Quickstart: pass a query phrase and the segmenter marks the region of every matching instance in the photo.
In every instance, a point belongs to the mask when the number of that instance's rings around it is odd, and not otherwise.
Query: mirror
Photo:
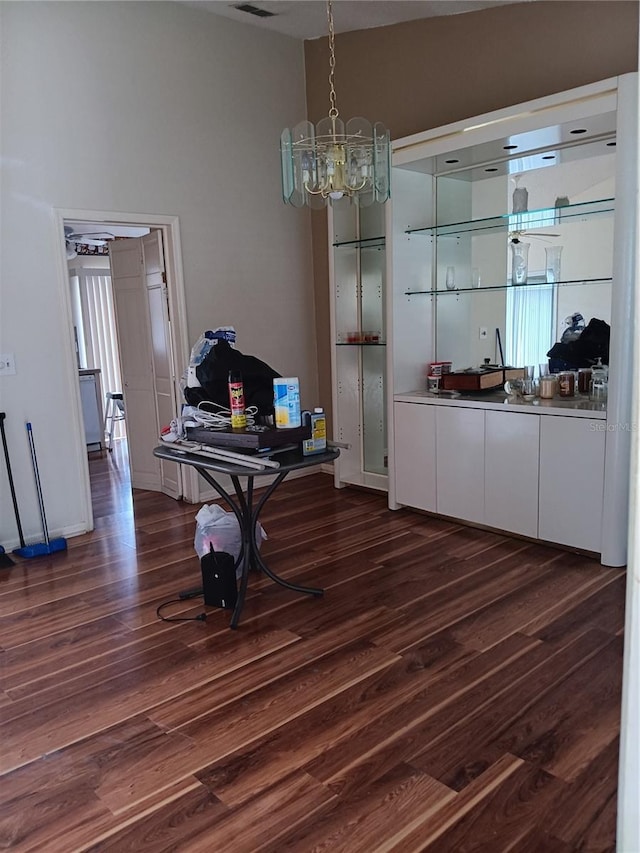
[[[566,317],[579,311],[587,324],[593,316],[610,323],[613,248],[615,151],[609,137],[571,150],[550,152],[534,158],[520,158],[484,168],[479,166],[436,177],[435,287],[438,292],[435,323],[437,360],[452,360],[455,369],[481,365],[485,359],[514,366],[544,363],[549,348],[562,337]],[[512,285],[514,250],[524,248],[527,253],[526,285]],[[455,290],[447,289],[447,270],[450,284],[453,276]],[[521,211],[524,197],[527,210]]]

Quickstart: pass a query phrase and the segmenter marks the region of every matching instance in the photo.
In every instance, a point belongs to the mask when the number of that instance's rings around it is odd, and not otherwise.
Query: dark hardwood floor
[[[0,849],[15,851],[205,852],[392,851],[559,853],[614,850],[625,575],[585,557],[406,511],[388,512],[385,496],[350,489],[335,490],[327,473],[285,482],[267,503],[262,520],[268,536],[263,555],[283,576],[327,589],[323,600],[302,596],[253,576],[239,630],[228,630],[229,612],[205,607],[199,598],[167,606],[166,614],[188,617],[208,610],[207,622],[162,622],[155,608],[201,579],[193,544],[197,508],[148,491],[131,493],[119,445],[112,455],[91,461],[96,527],[92,534],[70,539],[68,553],[24,561],[0,572],[1,726]]]

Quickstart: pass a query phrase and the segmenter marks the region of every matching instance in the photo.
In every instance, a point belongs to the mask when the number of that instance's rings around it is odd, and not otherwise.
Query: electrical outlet
[[[482,340],[487,339],[488,335],[488,328],[486,327],[479,327],[479,339]]]
[[[12,375],[16,374],[15,362],[13,353],[6,353],[4,354],[0,354],[0,375]]]

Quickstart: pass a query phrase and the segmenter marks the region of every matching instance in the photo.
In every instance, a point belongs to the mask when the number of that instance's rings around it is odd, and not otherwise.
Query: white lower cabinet
[[[484,523],[490,526],[532,537],[538,537],[539,446],[540,416],[496,411],[485,411],[484,484]]]
[[[542,417],[540,432],[539,535],[541,539],[597,552],[601,549],[606,421],[566,417]]]
[[[394,467],[396,500],[401,504],[432,512],[437,512],[436,497],[436,410],[434,406],[420,405],[409,403],[396,403],[394,407],[395,461]]]
[[[513,533],[599,553],[601,547],[606,421],[572,416],[544,415],[446,405],[396,402],[394,406],[394,462],[395,496],[397,503]]]
[[[446,515],[478,523],[484,523],[484,470],[485,414],[484,410],[440,406],[436,408],[437,488],[437,512]]]

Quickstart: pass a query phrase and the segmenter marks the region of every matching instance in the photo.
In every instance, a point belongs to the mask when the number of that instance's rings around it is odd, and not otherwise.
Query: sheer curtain
[[[528,365],[537,365],[547,361],[547,353],[553,345],[555,332],[556,298],[556,285],[552,283],[547,284],[546,271],[529,271],[526,286],[507,286],[506,303],[505,358],[508,365],[520,367]],[[517,213],[509,217],[509,232],[521,232],[526,241],[532,230],[553,225],[555,221],[554,210]]]
[[[537,365],[547,361],[547,353],[554,343],[555,293],[555,284],[546,284],[546,276],[529,276],[529,283],[536,286],[511,286],[507,288],[506,311],[507,322],[506,327],[505,356],[508,365],[520,367],[528,365]]]

